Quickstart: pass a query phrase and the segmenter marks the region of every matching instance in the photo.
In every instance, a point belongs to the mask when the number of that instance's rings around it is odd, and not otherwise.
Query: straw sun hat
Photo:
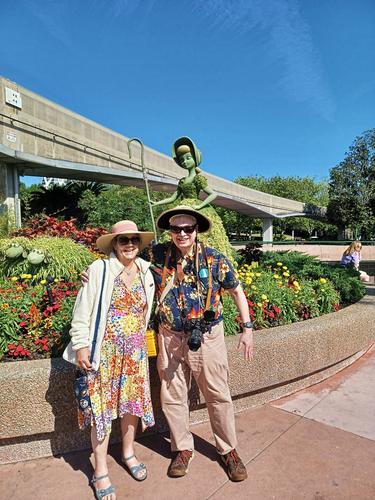
[[[113,225],[112,229],[112,233],[100,236],[97,240],[96,243],[97,248],[102,252],[109,255],[113,248],[113,239],[120,235],[134,234],[139,235],[140,239],[141,239],[139,247],[140,251],[150,244],[151,241],[155,238],[155,234],[153,232],[149,232],[139,231],[137,225],[133,221],[127,220],[122,220]]]

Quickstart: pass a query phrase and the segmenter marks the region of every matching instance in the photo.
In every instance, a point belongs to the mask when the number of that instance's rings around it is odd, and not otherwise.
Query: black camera
[[[190,319],[185,321],[184,328],[185,333],[189,334],[190,336],[187,343],[190,350],[194,352],[198,351],[201,346],[202,337],[203,333],[207,332],[210,328],[209,324],[214,321],[215,315],[214,311],[206,310],[204,314],[203,318]]]
[[[201,342],[202,336],[203,333],[201,329],[198,328],[194,328],[191,332],[190,336],[187,343],[190,350],[194,352],[198,351],[201,346]]]

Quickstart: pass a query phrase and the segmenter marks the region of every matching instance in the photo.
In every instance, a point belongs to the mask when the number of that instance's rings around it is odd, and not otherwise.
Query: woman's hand
[[[82,271],[80,275],[81,279],[82,285],[86,285],[84,284],[88,283],[89,279],[89,274],[87,269],[86,271]]]
[[[82,369],[91,370],[92,366],[89,359],[90,355],[90,351],[88,347],[84,347],[76,351],[76,357],[77,365]]]

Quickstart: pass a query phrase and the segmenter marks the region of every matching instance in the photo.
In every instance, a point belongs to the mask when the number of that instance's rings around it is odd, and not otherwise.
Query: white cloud
[[[244,38],[250,33],[254,35],[258,31],[266,34],[266,41],[265,45],[266,55],[270,63],[277,63],[282,70],[276,78],[277,84],[290,99],[300,103],[304,102],[313,108],[315,112],[327,120],[332,121],[335,111],[335,104],[317,52],[315,48],[310,29],[300,12],[297,0],[208,0],[202,1],[196,0],[195,9],[201,13],[207,19],[208,29],[218,29],[227,30]]]

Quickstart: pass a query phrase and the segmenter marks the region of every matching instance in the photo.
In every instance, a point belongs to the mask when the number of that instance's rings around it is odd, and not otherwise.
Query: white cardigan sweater
[[[100,292],[102,281],[104,268],[102,260],[96,260],[88,267],[89,278],[89,282],[82,286],[77,296],[73,312],[73,317],[70,331],[71,341],[63,353],[63,357],[66,361],[76,364],[75,351],[84,347],[91,347],[94,334],[95,323],[99,304]],[[92,365],[94,370],[98,369],[100,361],[100,349],[104,336],[108,312],[111,301],[115,278],[121,274],[124,267],[112,251],[106,264],[106,276],[104,284],[100,320],[98,329],[96,347]],[[147,304],[146,317],[146,328],[150,317],[155,288],[154,281],[150,269],[150,263],[138,257],[135,262],[140,270],[141,280],[145,290]]]

